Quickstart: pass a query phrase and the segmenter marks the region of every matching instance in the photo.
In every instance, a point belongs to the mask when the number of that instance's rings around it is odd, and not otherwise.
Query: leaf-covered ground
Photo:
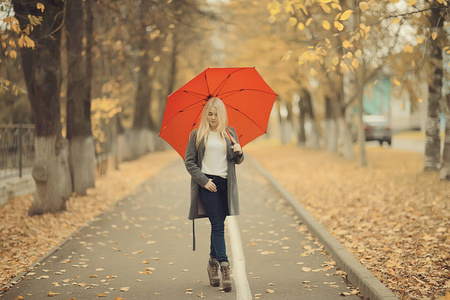
[[[115,202],[131,192],[149,176],[156,176],[165,165],[177,158],[177,154],[171,151],[149,154],[135,161],[125,162],[120,165],[120,170],[116,171],[110,166],[106,175],[96,179],[96,188],[88,190],[88,196],[71,197],[68,201],[66,211],[55,214],[47,214],[40,216],[29,217],[27,212],[32,203],[32,195],[18,197],[7,202],[4,206],[0,206],[0,283],[2,287],[13,278],[25,270],[30,265],[78,229],[88,223],[93,217],[110,208]]]
[[[285,186],[343,245],[382,282],[401,299],[437,299],[450,290],[450,243],[448,235],[450,224],[450,183],[439,181],[438,174],[422,172],[423,155],[386,148],[368,148],[369,167],[359,168],[357,161],[349,161],[328,152],[303,149],[293,146],[255,143],[246,147],[245,151],[255,158]],[[137,161],[122,163],[120,171],[115,171],[110,167],[106,176],[97,179],[96,188],[89,191],[87,196],[71,198],[68,203],[68,210],[62,213],[31,217],[26,214],[32,200],[31,196],[17,197],[0,208],[0,281],[2,286],[59,243],[98,214],[107,209],[120,198],[129,193],[149,176],[154,176],[168,163],[178,158],[174,151],[149,154]]]
[[[292,145],[284,146],[266,143],[262,146],[250,145],[244,150],[254,158],[302,203],[312,215],[322,223],[350,252],[400,299],[437,299],[445,295],[450,289],[450,182],[440,181],[437,173],[423,172],[423,155],[407,151],[396,150],[384,147],[376,148],[368,148],[368,167],[360,168],[357,161],[348,161],[330,152],[304,149]]]

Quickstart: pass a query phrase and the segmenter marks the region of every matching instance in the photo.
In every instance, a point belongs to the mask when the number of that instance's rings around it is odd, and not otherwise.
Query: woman
[[[224,233],[224,222],[227,215],[239,215],[239,203],[235,164],[239,164],[243,161],[244,157],[241,147],[238,142],[237,135],[233,128],[227,127],[228,123],[227,114],[224,104],[220,98],[210,98],[204,106],[199,127],[191,132],[185,155],[185,166],[191,177],[191,203],[189,215],[189,219],[193,220],[197,218],[208,217],[211,223],[210,254],[207,270],[211,286],[220,286],[220,279],[218,273],[219,268],[221,269],[223,290],[227,292],[231,291],[230,266],[226,252],[226,247]]]

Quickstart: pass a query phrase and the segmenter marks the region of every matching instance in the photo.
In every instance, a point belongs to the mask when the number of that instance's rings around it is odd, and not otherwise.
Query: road
[[[338,299],[341,293],[349,293],[351,289],[333,261],[329,258],[286,203],[250,163],[245,163],[237,167],[241,200],[241,215],[227,219],[227,236],[233,276],[233,290],[229,294],[209,285],[206,269],[209,244],[209,222],[204,219],[196,221],[197,251],[192,251],[192,223],[186,219],[189,199],[189,177],[180,159],[162,171],[157,178],[148,180],[133,194],[118,202],[114,208],[93,220],[91,224],[74,235],[56,251],[44,259],[14,287],[3,295],[2,299],[11,300],[21,296],[25,299],[47,299],[49,293],[58,294],[55,299],[92,299],[105,296],[106,299],[195,299],[199,298],[218,299]],[[356,294],[345,299],[360,299]]]
[[[393,149],[406,150],[423,154],[425,150],[425,140],[424,138],[416,137],[411,137],[407,135],[399,134],[398,135],[394,135],[392,139],[392,144],[391,146]],[[378,147],[380,146],[378,141],[372,141],[370,142],[366,142],[367,147]],[[390,147],[386,144],[388,143],[383,143],[383,147]]]

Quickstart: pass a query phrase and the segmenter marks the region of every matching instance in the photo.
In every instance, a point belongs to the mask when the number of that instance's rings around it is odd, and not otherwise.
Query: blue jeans
[[[226,253],[226,249],[224,231],[224,223],[225,219],[228,214],[227,179],[220,177],[221,176],[206,175],[207,177],[212,179],[217,188],[217,192],[211,192],[205,188],[201,188],[200,193],[201,202],[211,223],[211,231],[210,256],[218,260],[220,263],[228,260]]]

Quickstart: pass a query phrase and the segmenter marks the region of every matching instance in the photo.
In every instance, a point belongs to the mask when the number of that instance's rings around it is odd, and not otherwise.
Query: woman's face
[[[208,113],[207,118],[210,128],[210,130],[214,130],[217,128],[218,124],[218,117],[217,110],[215,107],[211,107]]]

